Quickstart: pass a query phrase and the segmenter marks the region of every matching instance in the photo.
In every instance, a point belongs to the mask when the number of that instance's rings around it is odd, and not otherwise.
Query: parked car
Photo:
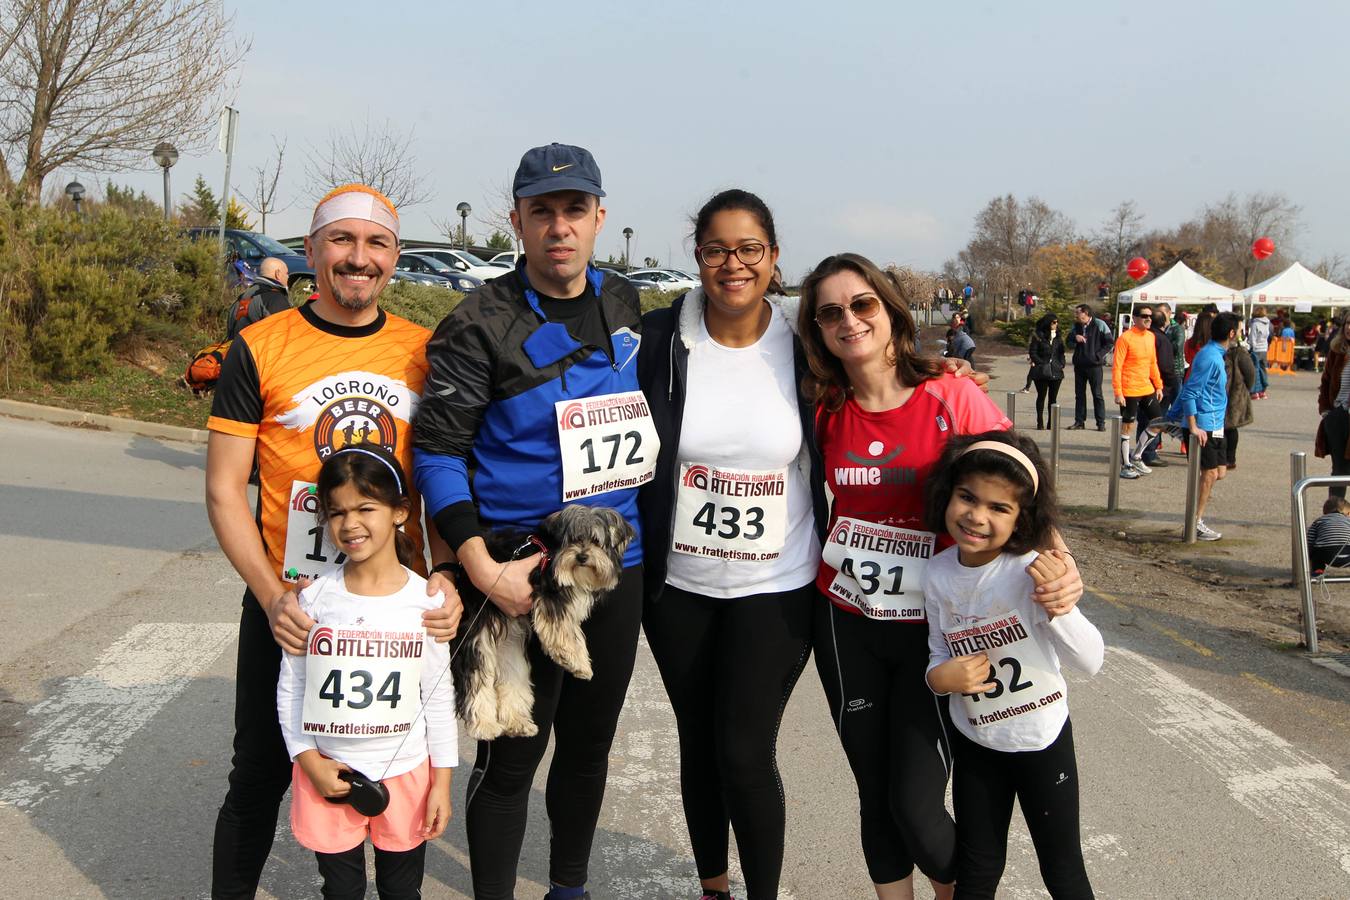
[[[519,255],[516,251],[504,251],[495,255],[487,261],[489,265],[504,265],[509,268],[514,269],[516,266],[516,261]]]
[[[412,253],[436,259],[458,271],[486,281],[504,274],[507,270],[488,265],[485,261],[465,251],[445,248],[404,247],[404,253]]]
[[[603,268],[606,279],[610,279],[615,278],[624,280],[634,288],[640,291],[655,291],[661,289],[654,282],[644,281],[628,278],[624,273],[617,269],[607,268]]]
[[[669,290],[688,291],[700,286],[700,282],[696,279],[677,275],[668,270],[660,269],[641,269],[627,273],[627,277],[634,282],[648,282],[663,290]]]
[[[288,287],[295,288],[299,283],[312,287],[314,280],[314,272],[303,253],[299,253],[264,234],[236,229],[225,229],[225,238],[228,252],[252,272],[256,273],[257,266],[265,257],[276,257],[286,264],[288,271]],[[191,240],[216,240],[220,229],[211,227],[190,227],[184,232]]]
[[[396,264],[396,271],[434,277],[446,282],[449,287],[466,293],[475,290],[483,284],[483,280],[455,269],[439,259],[422,253],[406,253],[401,253]]]

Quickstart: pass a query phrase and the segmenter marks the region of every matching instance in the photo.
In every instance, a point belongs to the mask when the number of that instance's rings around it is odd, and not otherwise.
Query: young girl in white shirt
[[[1093,897],[1081,850],[1078,779],[1061,661],[1090,676],[1102,667],[1103,638],[1077,607],[1052,619],[1032,598],[1034,582],[1026,567],[1054,563],[1038,560],[1036,547],[1045,546],[1055,527],[1056,502],[1035,442],[1010,430],[951,438],[928,487],[927,514],[931,530],[945,529],[957,543],[928,562],[924,591],[929,627],[928,683],[936,694],[953,694],[949,710],[953,725],[953,798],[958,844],[956,898],[993,898],[1005,865],[1008,830],[1014,797],[1019,801],[1037,853],[1044,882],[1053,899]]]
[[[374,445],[346,447],[324,461],[315,490],[318,518],[344,563],[311,583],[299,596],[300,607],[316,621],[305,656],[284,655],[278,686],[278,708],[283,735],[294,763],[291,823],[297,842],[315,852],[326,897],[364,897],[366,886],[364,843],[368,834],[375,847],[376,884],[381,900],[421,897],[426,841],[441,836],[449,820],[451,772],[458,758],[448,647],[427,637],[421,623],[421,611],[439,607],[445,598],[426,594],[426,581],[408,568],[413,544],[399,529],[410,513],[406,478],[397,460]]]

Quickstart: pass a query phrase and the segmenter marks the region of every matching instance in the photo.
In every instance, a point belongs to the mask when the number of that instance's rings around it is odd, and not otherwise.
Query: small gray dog
[[[522,558],[534,550],[540,561],[530,574],[534,603],[528,616],[510,617],[484,596],[461,571],[456,583],[464,604],[463,627],[451,645],[456,709],[471,737],[488,741],[500,736],[534,736],[538,731],[532,715],[534,697],[526,648],[531,626],[544,652],[570,674],[587,681],[592,675],[590,656],[582,626],[598,602],[617,586],[622,573],[624,552],[636,534],[622,516],[612,509],[571,504],[545,518],[532,534],[499,530],[484,536],[492,558],[503,563]]]

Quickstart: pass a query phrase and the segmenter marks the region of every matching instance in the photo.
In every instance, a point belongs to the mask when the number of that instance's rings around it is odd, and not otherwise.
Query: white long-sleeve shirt
[[[1076,607],[1068,614],[1049,619],[1043,608],[1031,598],[1034,582],[1024,569],[1037,557],[1036,551],[1021,555],[1003,554],[982,567],[962,566],[955,546],[935,555],[928,563],[924,591],[929,627],[930,670],[954,656],[985,650],[1001,686],[974,701],[955,694],[949,704],[954,725],[973,742],[1001,751],[1043,750],[1057,738],[1068,716],[1067,691],[1059,674],[1061,662],[1087,675],[1094,675],[1103,665],[1104,645],[1100,633]],[[975,723],[994,703],[1009,704],[1017,691],[1026,701]],[[1046,662],[1046,677],[1022,669],[1038,656]]]
[[[278,713],[283,735],[292,760],[307,749],[314,749],[372,778],[393,777],[411,771],[430,755],[432,767],[453,768],[458,762],[457,729],[452,680],[448,669],[449,647],[425,635],[418,697],[425,708],[407,735],[351,736],[312,735],[303,733],[303,710],[306,676],[306,657],[284,653],[277,690]],[[443,595],[426,596],[426,580],[407,568],[408,582],[396,594],[376,597],[356,595],[346,590],[342,566],[317,579],[299,595],[299,606],[320,625],[358,625],[422,630],[421,611],[438,608],[444,603]]]

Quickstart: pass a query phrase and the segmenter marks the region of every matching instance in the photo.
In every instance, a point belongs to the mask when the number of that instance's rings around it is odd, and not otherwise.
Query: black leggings
[[[1046,380],[1042,378],[1034,381],[1036,389],[1036,408],[1038,427],[1043,421],[1043,413],[1046,407],[1047,393],[1049,405],[1054,405],[1057,401],[1057,396],[1063,379]]]
[[[251,592],[244,593],[236,670],[235,731],[228,792],[218,814],[213,846],[212,897],[218,900],[254,897],[265,862],[269,856],[277,823],[279,806],[290,784],[292,767],[279,725],[276,696],[282,649],[275,643],[266,616]]]
[[[710,598],[667,586],[658,601],[647,604],[643,625],[677,719],[680,742],[681,788],[684,810],[699,877],[708,880],[728,871],[728,823],[734,829],[749,900],[777,897],[784,851],[785,809],[783,789],[776,762],[776,743],[783,710],[810,653],[811,608],[817,591],[809,584],[796,590],[731,599]]]
[[[528,650],[534,693],[533,718],[539,730],[535,737],[505,737],[477,744],[477,755],[467,791],[465,818],[475,900],[512,900],[526,826],[529,796],[534,774],[553,733],[555,745],[544,798],[550,823],[550,879],[557,884],[576,887],[586,883],[592,842],[603,800],[608,767],[608,756],[634,664],[642,607],[642,569],[640,565],[625,569],[618,587],[597,606],[583,626],[592,659],[594,677],[588,681],[570,676],[543,653],[536,638],[529,641]]]
[[[376,887],[380,900],[420,900],[424,871],[426,842],[413,849],[399,853],[375,848]],[[363,842],[350,850],[337,854],[314,853],[323,882],[321,894],[325,900],[365,900],[367,881]]]
[[[928,624],[874,620],[840,610],[822,596],[816,599],[814,642],[816,663],[836,728],[858,785],[863,849],[872,882],[882,885],[906,878],[916,865],[925,875],[943,884],[956,879],[956,828],[944,805],[945,788],[950,772],[950,751],[946,731],[946,698],[935,697],[924,680],[928,657]]]
[[[1043,881],[1052,898],[1074,900],[1094,897],[1084,864],[1079,826],[1079,789],[1071,725],[1068,720],[1053,744],[1039,751],[1005,752],[986,748],[971,741],[953,727],[951,733],[956,764],[953,785],[953,799],[957,823],[959,876],[955,896],[956,900],[992,900],[1005,867],[1008,831],[1015,796],[1018,801],[1036,850]]]
[[[1343,407],[1333,407],[1322,420],[1326,447],[1332,466],[1331,475],[1343,475],[1350,474],[1350,414]],[[1344,497],[1347,491],[1343,485],[1329,487],[1329,496]],[[1345,376],[1350,378],[1350,371],[1346,371]]]

